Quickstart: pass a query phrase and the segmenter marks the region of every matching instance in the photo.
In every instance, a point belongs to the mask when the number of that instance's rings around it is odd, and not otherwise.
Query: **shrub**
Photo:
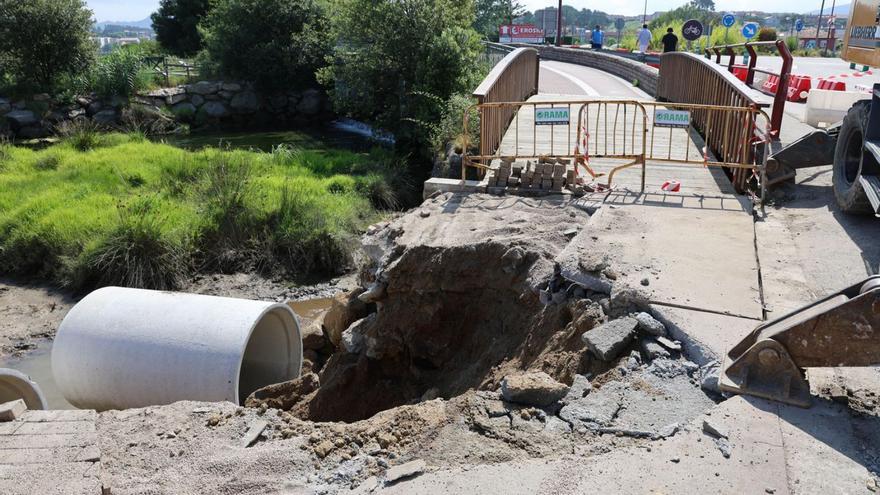
[[[100,146],[101,140],[101,130],[100,126],[89,119],[82,118],[74,120],[64,121],[56,126],[56,133],[74,148],[79,151],[86,151]]]
[[[142,51],[135,45],[119,46],[108,54],[99,59],[90,76],[90,85],[93,91],[104,97],[115,96],[130,97],[139,91],[150,87],[154,81],[154,76],[144,64]]]
[[[228,77],[253,81],[261,89],[267,91],[283,90],[313,86],[315,82],[315,71],[322,65],[329,48],[329,39],[325,27],[326,23],[323,10],[315,0],[219,0],[204,21],[205,46],[208,58],[216,65],[215,70]]]
[[[152,25],[158,42],[169,53],[183,57],[188,57],[197,53],[203,46],[202,37],[197,26],[205,17],[210,9],[211,0],[161,0],[158,10],[151,15]]]
[[[757,37],[757,41],[776,41],[778,37],[777,32],[774,28],[766,27],[762,27],[759,31]]]
[[[63,78],[77,76],[87,71],[95,56],[96,48],[90,37],[92,13],[82,0],[0,0],[0,60],[5,60],[6,69],[13,77],[18,85],[41,91],[54,91]]]

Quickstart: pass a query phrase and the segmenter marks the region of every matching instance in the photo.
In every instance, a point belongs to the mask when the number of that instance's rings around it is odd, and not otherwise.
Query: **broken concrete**
[[[532,406],[545,407],[555,403],[567,394],[569,387],[558,382],[544,372],[528,372],[520,374],[508,375],[502,379],[500,388],[502,396],[506,401]]]
[[[638,322],[638,329],[642,332],[648,335],[652,335],[658,337],[666,337],[667,333],[666,327],[652,316],[645,312],[641,312],[635,315],[635,318]]]
[[[5,422],[12,421],[18,418],[28,409],[23,399],[18,399],[0,404],[0,422]]]
[[[584,342],[593,354],[602,361],[610,361],[617,357],[630,343],[635,336],[635,331],[638,324],[637,319],[626,317],[610,321],[583,334],[582,338]]]

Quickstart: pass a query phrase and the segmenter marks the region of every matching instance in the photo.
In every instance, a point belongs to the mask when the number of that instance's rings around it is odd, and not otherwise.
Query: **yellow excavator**
[[[880,364],[880,276],[874,276],[775,320],[762,324],[724,356],[719,384],[723,391],[752,395],[804,407],[810,407],[811,397],[804,369],[810,367],[867,366]],[[849,213],[880,213],[880,84],[875,84],[872,93],[853,105],[841,123],[826,131],[817,131],[783,149],[771,158],[792,168],[833,163],[833,186],[835,198],[842,211]],[[850,62],[875,67],[880,66],[880,0],[855,0],[851,7],[841,58]]]

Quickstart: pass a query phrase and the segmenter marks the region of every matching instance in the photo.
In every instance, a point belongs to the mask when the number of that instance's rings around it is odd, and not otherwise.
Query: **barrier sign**
[[[729,13],[723,15],[721,21],[723,26],[728,28],[733,26],[735,23],[736,19],[734,15]]]
[[[746,23],[742,29],[742,34],[746,39],[750,39],[754,37],[758,34],[759,26],[754,23]]]
[[[544,30],[531,24],[515,24],[511,25],[499,25],[499,43],[544,43]]]
[[[690,125],[690,111],[684,111],[676,110],[656,109],[654,116],[654,127],[688,128]]]
[[[801,19],[797,19],[795,22],[795,29],[798,33],[802,31],[804,27],[804,21]]]
[[[558,108],[541,108],[535,107],[535,125],[570,125],[570,112],[569,108],[562,107]]]
[[[688,41],[693,41],[697,40],[702,36],[704,32],[704,28],[702,23],[695,19],[690,19],[683,24],[682,30],[682,34],[684,38]]]

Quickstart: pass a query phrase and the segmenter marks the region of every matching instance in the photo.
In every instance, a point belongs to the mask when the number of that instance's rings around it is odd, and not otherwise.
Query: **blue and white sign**
[[[721,22],[723,26],[728,28],[733,26],[735,23],[736,19],[734,15],[729,13],[722,15],[722,17]]]
[[[742,35],[747,39],[753,38],[757,35],[759,27],[757,23],[746,23],[742,29]]]
[[[804,21],[801,19],[797,19],[795,22],[795,29],[797,32],[801,32],[803,30],[804,26]]]

